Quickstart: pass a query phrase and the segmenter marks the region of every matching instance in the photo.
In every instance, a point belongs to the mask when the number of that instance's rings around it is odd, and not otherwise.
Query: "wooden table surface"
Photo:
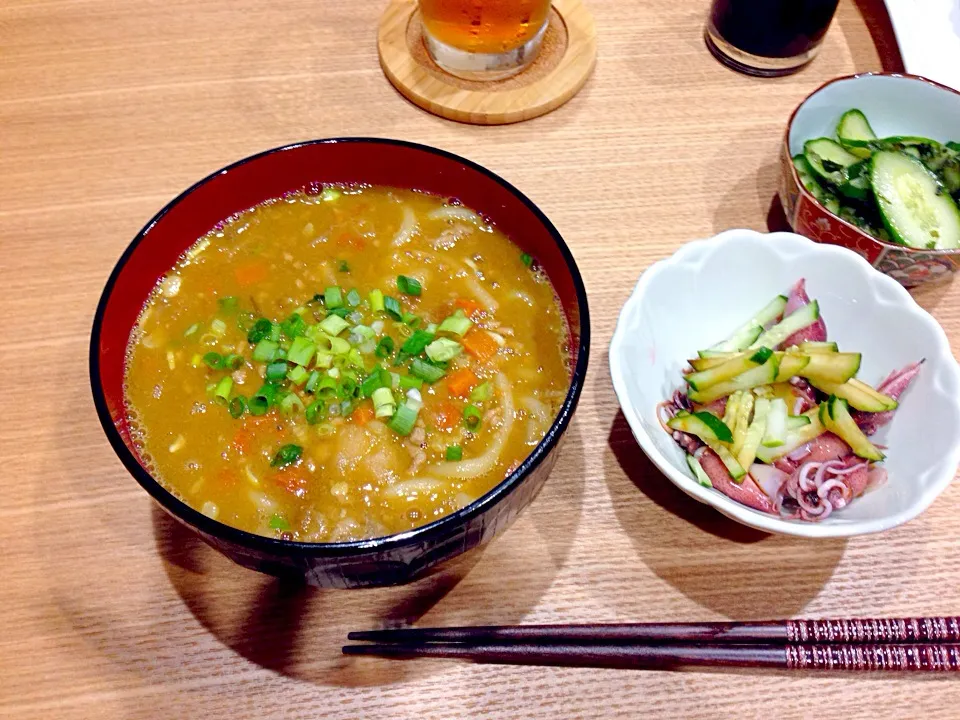
[[[542,119],[506,127],[471,127],[433,118],[399,97],[379,71],[374,42],[380,3],[345,0],[4,0],[0,6],[0,428],[0,716],[14,718],[236,718],[257,717],[396,718],[717,717],[809,717],[822,710],[845,717],[959,717],[960,684],[939,678],[788,675],[784,673],[667,673],[480,666],[434,661],[411,663],[344,659],[338,651],[347,631],[400,621],[432,624],[948,614],[958,612],[960,486],[953,484],[922,517],[883,536],[813,542],[752,532],[685,498],[655,471],[632,440],[611,388],[606,351],[618,311],[640,272],[684,243],[737,225],[759,229],[780,224],[773,201],[778,143],[790,110],[809,92],[832,76],[899,65],[880,0],[844,0],[818,60],[794,77],[763,81],[734,74],[711,59],[700,38],[708,0],[587,0],[596,18],[600,51],[595,74],[574,101]],[[256,151],[297,140],[338,135],[390,136],[431,144],[477,160],[525,190],[556,224],[578,259],[590,295],[594,343],[588,381],[558,466],[539,498],[502,537],[435,575],[407,587],[351,592],[290,588],[230,563],[163,516],[117,461],[98,425],[87,381],[88,334],[99,293],[116,259],[145,221],[179,191],[214,169]],[[960,282],[918,294],[960,350]]]

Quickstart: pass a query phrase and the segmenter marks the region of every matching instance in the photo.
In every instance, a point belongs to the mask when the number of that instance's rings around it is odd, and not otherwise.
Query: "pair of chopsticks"
[[[345,655],[397,658],[453,658],[485,663],[631,669],[675,670],[690,667],[734,667],[866,671],[960,671],[960,617],[931,617],[925,618],[805,620],[746,622],[499,626],[372,630],[349,633],[348,640],[373,643],[343,646]]]

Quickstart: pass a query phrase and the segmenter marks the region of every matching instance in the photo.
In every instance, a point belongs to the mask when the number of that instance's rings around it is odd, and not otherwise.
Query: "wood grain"
[[[775,192],[778,145],[786,117],[806,94],[831,76],[896,64],[884,27],[880,0],[843,1],[820,58],[797,76],[771,81],[740,76],[715,63],[700,39],[707,0],[588,0],[600,40],[597,70],[576,98],[543,118],[504,127],[460,126],[425,113],[399,96],[379,69],[375,35],[382,4],[340,0],[203,0],[5,0],[0,6],[0,424],[0,717],[31,718],[500,718],[771,717],[809,717],[817,706],[843,717],[958,717],[960,685],[935,679],[696,673],[679,674],[463,665],[439,660],[402,664],[339,656],[346,631],[415,620],[430,625],[956,614],[960,581],[957,483],[916,521],[878,537],[816,542],[762,535],[734,524],[671,488],[637,449],[613,398],[605,352],[618,311],[641,271],[685,242],[736,226],[766,229]],[[587,386],[560,462],[542,494],[509,531],[487,548],[409,587],[355,592],[300,590],[235,567],[167,521],[123,469],[104,440],[90,398],[86,365],[89,329],[98,295],[113,264],[141,225],[174,194],[214,169],[252,152],[296,140],[337,135],[389,136],[423,142],[466,155],[519,185],[551,217],[572,247],[589,287],[595,345]],[[960,283],[919,294],[960,351]]]

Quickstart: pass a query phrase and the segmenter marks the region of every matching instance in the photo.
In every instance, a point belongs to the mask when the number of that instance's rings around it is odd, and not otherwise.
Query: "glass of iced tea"
[[[444,70],[459,77],[477,80],[491,80],[504,78],[519,72],[531,63],[539,50],[549,20],[550,0],[419,0],[425,45],[436,63]]]

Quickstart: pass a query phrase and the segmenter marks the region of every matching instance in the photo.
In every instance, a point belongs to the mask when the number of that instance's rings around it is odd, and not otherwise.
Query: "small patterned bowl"
[[[923,136],[943,141],[960,139],[960,93],[922,77],[887,73],[868,73],[835,79],[822,86],[806,98],[794,112],[788,124],[781,152],[781,178],[779,193],[788,221],[795,232],[819,242],[839,245],[857,252],[876,268],[909,288],[947,278],[960,268],[960,250],[935,250],[916,249],[878,240],[824,208],[801,184],[790,157],[802,152],[804,141],[822,136],[835,137],[835,128],[842,114],[848,109],[857,108],[864,112],[879,137],[902,135]]]

